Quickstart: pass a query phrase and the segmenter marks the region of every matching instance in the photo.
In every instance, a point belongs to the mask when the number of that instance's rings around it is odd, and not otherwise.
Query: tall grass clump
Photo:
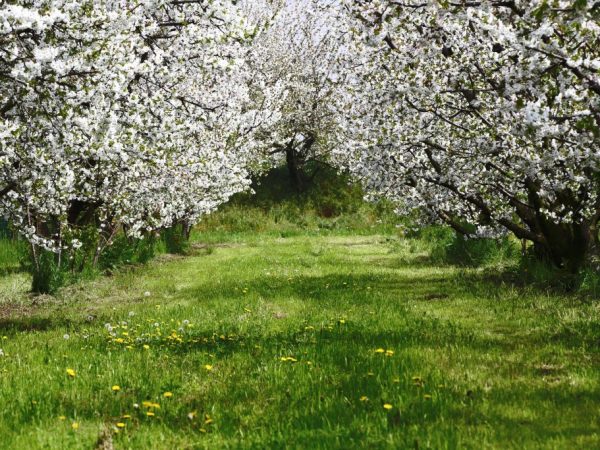
[[[165,246],[165,251],[170,254],[175,254],[184,255],[188,253],[190,248],[189,233],[187,225],[183,223],[177,223],[162,231],[161,236]]]
[[[0,275],[5,275],[11,273],[21,271],[21,262],[23,254],[26,250],[27,245],[24,241],[17,239],[2,237],[0,237]]]
[[[32,275],[32,292],[39,294],[54,294],[59,288],[81,280],[94,278],[100,274],[109,273],[125,265],[146,264],[161,248],[155,235],[150,234],[142,239],[136,239],[126,236],[124,232],[119,232],[111,239],[111,243],[98,252],[98,234],[91,228],[81,230],[77,237],[83,244],[77,249],[66,250],[58,253],[25,244],[21,250],[21,266]]]
[[[511,273],[513,279],[521,285],[540,290],[563,293],[578,294],[584,297],[600,299],[600,273],[596,267],[585,267],[574,273],[566,268],[557,268],[549,262],[540,258],[532,252],[530,248],[526,252],[519,260],[518,264],[513,267]]]
[[[447,264],[466,267],[504,266],[517,264],[520,256],[518,242],[508,236],[497,239],[485,238],[469,238],[458,234],[448,227],[440,226],[428,226],[408,236],[423,241],[429,248],[431,260],[437,264]]]

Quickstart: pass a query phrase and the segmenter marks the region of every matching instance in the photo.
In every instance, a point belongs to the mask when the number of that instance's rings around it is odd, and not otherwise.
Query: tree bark
[[[298,156],[297,151],[293,145],[288,145],[285,150],[286,156],[286,163],[288,170],[292,186],[296,189],[297,192],[302,192],[304,189],[304,184],[301,170],[300,165],[300,161]]]
[[[540,259],[549,261],[559,268],[563,268],[572,273],[576,273],[582,268],[586,266],[600,268],[600,244],[598,236],[598,230],[595,225],[586,220],[580,223],[568,224],[558,224],[545,222],[542,232],[545,237],[545,244],[535,243],[534,248],[534,254]]]

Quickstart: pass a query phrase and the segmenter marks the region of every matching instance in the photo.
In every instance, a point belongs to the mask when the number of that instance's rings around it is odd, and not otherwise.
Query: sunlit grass
[[[116,275],[67,287],[55,298],[28,299],[22,273],[5,277],[0,285],[0,409],[0,448],[94,448],[111,443],[116,448],[372,448],[593,448],[600,445],[599,422],[600,387],[599,352],[600,324],[598,304],[487,283],[478,271],[429,266],[421,248],[391,242],[382,236],[276,237],[241,235],[223,245],[197,246],[195,255],[186,258],[162,256],[145,267],[124,270]]]

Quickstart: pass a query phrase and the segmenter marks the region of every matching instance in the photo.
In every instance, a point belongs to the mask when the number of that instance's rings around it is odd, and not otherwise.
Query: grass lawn
[[[296,236],[285,238],[266,236],[240,236],[223,245],[199,248],[187,258],[161,256],[144,266],[65,288],[55,297],[29,298],[25,293],[29,283],[26,274],[9,273],[0,278],[0,422],[1,449],[55,449],[312,448],[443,448],[588,449],[600,447],[600,304],[592,302],[486,282],[482,271],[430,266],[417,245],[380,236]]]

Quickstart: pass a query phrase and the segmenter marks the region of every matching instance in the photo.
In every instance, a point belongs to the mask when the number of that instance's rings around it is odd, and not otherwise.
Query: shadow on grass
[[[3,266],[5,267],[0,267],[0,277],[2,277],[20,273],[24,273],[28,271],[27,270],[21,266]]]
[[[446,273],[442,271],[435,273],[417,270],[407,274],[391,272],[375,273],[351,273],[355,266],[350,262],[338,263],[334,261],[328,261],[324,264],[333,266],[344,274],[336,273],[318,276],[301,275],[290,278],[283,276],[256,277],[248,280],[231,279],[210,281],[175,292],[174,300],[190,301],[194,299],[243,303],[242,289],[246,289],[250,295],[276,303],[280,299],[299,299],[310,305],[316,303],[325,308],[342,309],[355,306],[372,308],[381,312],[390,311],[397,317],[404,315],[419,323],[423,330],[428,330],[433,319],[429,317],[425,320],[408,310],[411,302],[438,303],[452,304],[458,300],[471,299],[482,303],[499,300],[507,308],[531,308],[532,299],[520,299],[515,293],[506,301],[506,290],[513,287],[503,283],[493,274],[477,271],[464,270]],[[0,332],[15,333],[21,331],[49,331],[56,328],[76,328],[84,324],[83,316],[80,320],[62,318],[38,317],[34,308],[24,311],[15,310],[10,314],[0,314]],[[590,320],[569,325],[561,324],[552,331],[546,328],[538,331],[539,337],[528,335],[527,339],[537,342],[543,338],[572,345],[592,345],[600,340],[600,320]],[[577,305],[582,300],[566,297],[557,299],[557,308],[566,303]],[[439,329],[435,329],[428,344],[440,339]],[[510,332],[505,337],[506,342],[513,338],[520,341],[515,334]],[[495,338],[492,343],[488,342],[484,346],[501,344]],[[418,332],[414,338],[422,338],[422,332]],[[505,343],[507,349],[513,344]]]
[[[0,319],[0,332],[9,335],[21,332],[44,331],[50,331],[59,328],[70,328],[79,324],[65,317],[56,318],[40,317],[31,316],[33,317],[25,317]]]

